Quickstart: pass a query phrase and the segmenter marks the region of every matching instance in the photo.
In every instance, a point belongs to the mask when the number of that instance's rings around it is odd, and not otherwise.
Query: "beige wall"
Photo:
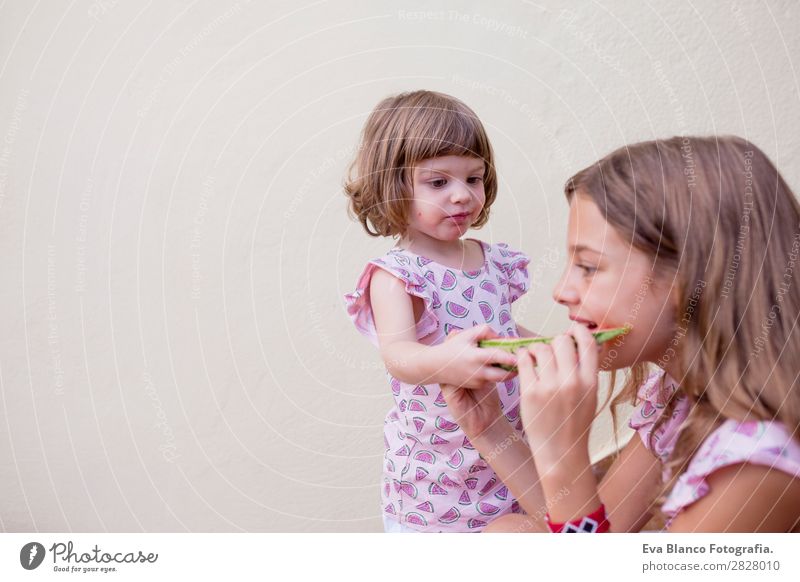
[[[444,91],[462,98],[482,116],[496,147],[502,188],[491,221],[478,236],[519,246],[532,255],[533,289],[519,305],[518,320],[547,334],[565,326],[565,312],[549,296],[563,260],[566,207],[560,190],[566,177],[614,147],[632,141],[681,133],[733,132],[753,139],[776,161],[795,190],[800,189],[800,106],[797,75],[799,5],[791,0],[712,2],[535,2],[211,2],[82,0],[72,3],[13,0],[0,6],[0,529],[7,531],[377,531],[382,419],[391,401],[378,355],[350,324],[341,302],[367,259],[383,252],[392,241],[370,239],[348,217],[339,185],[368,110],[384,95],[418,87]]]

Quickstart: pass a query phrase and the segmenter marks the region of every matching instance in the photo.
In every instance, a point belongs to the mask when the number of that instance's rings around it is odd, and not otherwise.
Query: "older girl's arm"
[[[672,521],[669,528],[669,532],[786,532],[797,531],[800,526],[800,480],[778,470],[754,464],[736,464],[719,469],[706,477],[710,488],[709,493],[680,512]]]
[[[519,502],[521,506],[532,520],[541,522],[544,531],[544,516],[547,511],[545,500],[539,481],[531,451],[520,432],[516,430],[501,416],[497,423],[481,435],[475,438],[472,443]]]

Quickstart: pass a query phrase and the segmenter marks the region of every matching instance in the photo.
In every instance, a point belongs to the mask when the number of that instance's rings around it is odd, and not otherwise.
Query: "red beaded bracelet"
[[[608,533],[610,530],[610,525],[607,518],[605,507],[602,503],[598,509],[587,515],[580,518],[563,523],[553,523],[548,513],[546,516],[546,522],[551,532],[556,533]]]

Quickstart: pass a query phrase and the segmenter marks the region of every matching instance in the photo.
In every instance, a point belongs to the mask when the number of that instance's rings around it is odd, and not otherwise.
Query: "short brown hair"
[[[404,234],[408,223],[408,208],[414,190],[410,170],[417,162],[439,156],[454,155],[467,156],[483,159],[485,166],[484,184],[485,192],[485,205],[472,227],[479,228],[488,221],[489,209],[497,195],[497,179],[491,145],[482,123],[469,107],[454,97],[437,92],[420,90],[389,97],[381,101],[370,114],[362,133],[359,151],[351,166],[343,188],[350,201],[349,210],[361,223],[367,233],[373,236],[391,236]]]

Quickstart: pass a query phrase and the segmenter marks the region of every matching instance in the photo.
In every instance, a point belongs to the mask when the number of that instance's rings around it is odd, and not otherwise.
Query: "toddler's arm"
[[[384,270],[376,269],[370,283],[370,298],[381,354],[390,374],[399,380],[408,384],[446,383],[463,386],[480,387],[511,379],[516,374],[493,366],[493,364],[502,364],[510,367],[516,364],[515,356],[499,348],[487,349],[477,347],[478,340],[498,337],[488,326],[480,326],[460,333],[451,341],[434,346],[429,346],[419,343],[416,338],[416,320],[411,296],[406,291],[402,281]]]

